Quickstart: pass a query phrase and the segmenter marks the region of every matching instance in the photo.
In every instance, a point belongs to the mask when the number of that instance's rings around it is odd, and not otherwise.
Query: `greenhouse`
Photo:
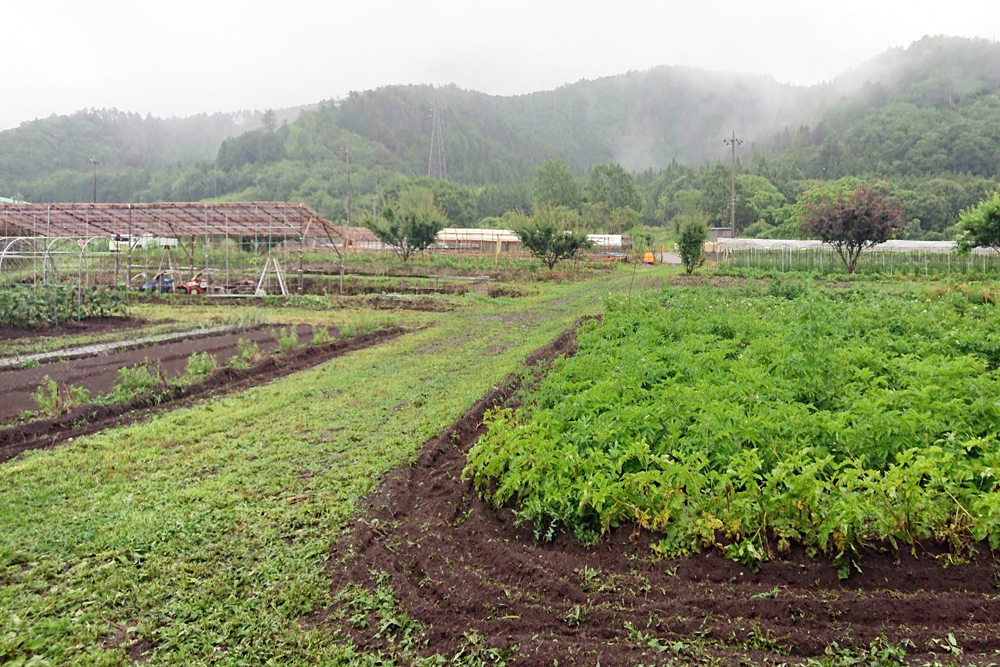
[[[44,204],[0,203],[0,286],[58,282],[87,286],[125,286],[158,290],[165,285],[185,286],[218,295],[248,293],[288,292],[289,284],[302,284],[304,248],[329,250],[339,258],[343,232],[305,205],[274,202],[230,202],[222,203],[88,204]]]

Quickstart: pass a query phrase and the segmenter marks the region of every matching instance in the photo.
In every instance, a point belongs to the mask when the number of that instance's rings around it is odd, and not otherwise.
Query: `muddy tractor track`
[[[360,625],[344,616],[343,590],[390,585],[403,612],[423,626],[417,654],[451,657],[468,648],[467,638],[474,632],[482,646],[514,650],[507,664],[540,665],[728,664],[796,664],[823,656],[828,646],[868,648],[874,640],[907,646],[908,660],[995,663],[1000,645],[1000,595],[997,586],[998,569],[989,550],[979,545],[968,562],[944,567],[943,550],[924,545],[916,551],[866,553],[860,572],[841,582],[831,562],[795,551],[785,559],[766,563],[757,573],[712,551],[684,559],[653,559],[651,545],[655,537],[630,527],[615,531],[594,548],[585,548],[564,533],[548,543],[538,543],[529,527],[516,527],[512,510],[483,502],[461,478],[468,450],[485,430],[482,416],[491,407],[516,404],[520,384],[511,378],[490,392],[441,435],[426,443],[418,460],[389,474],[376,492],[365,501],[361,515],[331,555],[328,564],[332,596],[330,604],[303,619],[303,625],[325,627],[366,650],[387,653],[406,665],[408,657],[375,617]],[[574,352],[574,337],[568,333],[527,360],[538,374],[556,357]],[[963,653],[948,649],[951,634]]]
[[[138,422],[155,413],[184,407],[202,399],[233,393],[264,384],[272,380],[304,370],[345,354],[380,344],[405,333],[405,329],[393,327],[319,346],[306,346],[280,356],[270,356],[248,369],[220,368],[199,383],[183,386],[172,385],[155,395],[139,397],[125,403],[101,406],[89,405],[79,406],[59,418],[36,421],[0,430],[0,463],[9,460],[26,451],[54,446],[70,439],[98,432],[108,428]]]

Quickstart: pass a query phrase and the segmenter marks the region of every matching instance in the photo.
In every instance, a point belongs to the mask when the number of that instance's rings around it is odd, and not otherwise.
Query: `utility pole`
[[[725,144],[731,146],[731,190],[730,217],[731,237],[736,238],[736,218],[735,214],[736,210],[735,168],[735,152],[736,146],[744,142],[735,136],[735,131],[733,130],[731,137],[723,140]]]
[[[103,164],[95,157],[91,157],[88,162],[91,164],[93,172],[93,203],[97,204],[97,165]]]
[[[345,147],[344,149],[346,165],[347,181],[347,191],[346,206],[347,226],[351,227],[351,201],[352,193],[350,177],[351,169],[350,157],[351,153],[349,148]]]

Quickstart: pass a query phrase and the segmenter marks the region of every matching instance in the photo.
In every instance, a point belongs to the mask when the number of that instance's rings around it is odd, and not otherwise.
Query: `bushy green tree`
[[[959,223],[960,233],[958,241],[960,249],[967,252],[977,247],[988,247],[1000,253],[1000,189],[990,197],[982,201],[974,207],[969,208],[962,212]]]
[[[377,217],[370,215],[365,216],[363,223],[381,242],[391,246],[398,257],[405,262],[414,254],[425,249],[434,243],[438,232],[445,227],[447,220],[443,214],[434,204],[433,196],[428,190],[420,188],[411,188],[401,192],[397,201],[384,206]]]
[[[564,162],[557,157],[544,162],[537,167],[533,187],[533,200],[536,205],[575,208],[580,206],[582,197],[579,184]]]
[[[678,245],[682,263],[687,273],[691,274],[695,269],[704,263],[703,247],[707,237],[707,229],[704,220],[695,216],[688,216],[681,225],[678,240]]]
[[[631,175],[618,164],[609,163],[596,165],[591,171],[586,188],[586,195],[588,202],[601,208],[609,215],[614,210],[627,207],[641,213],[644,206],[644,200],[637,188]]]
[[[567,229],[566,220],[567,215],[566,210],[553,207],[541,206],[535,208],[532,217],[515,226],[513,230],[518,236],[522,245],[534,256],[539,258],[551,271],[560,259],[572,258],[581,250],[591,247],[591,243],[583,232]]]

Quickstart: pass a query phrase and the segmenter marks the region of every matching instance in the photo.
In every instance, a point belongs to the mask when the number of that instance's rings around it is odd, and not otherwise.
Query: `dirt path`
[[[227,367],[217,370],[200,383],[184,386],[173,386],[157,396],[143,396],[126,403],[97,407],[89,405],[81,406],[56,419],[41,420],[0,430],[0,464],[28,450],[51,447],[65,441],[115,426],[137,422],[158,411],[174,409],[188,405],[197,400],[241,391],[314,366],[347,353],[376,345],[405,333],[401,328],[393,327],[343,340],[337,340],[325,345],[314,347],[301,347],[280,357],[270,356],[251,368],[240,370]]]
[[[993,660],[1000,645],[1000,596],[997,591],[998,569],[989,551],[980,547],[971,562],[944,567],[939,551],[867,554],[860,573],[841,583],[831,563],[796,552],[785,560],[768,563],[757,573],[714,552],[677,560],[652,560],[649,535],[629,528],[618,530],[596,547],[588,550],[563,534],[550,543],[537,543],[528,528],[515,526],[512,511],[483,503],[461,479],[467,451],[483,431],[482,420],[485,409],[512,401],[517,387],[511,383],[488,394],[442,435],[426,444],[418,461],[391,474],[368,501],[368,508],[332,555],[328,566],[335,598],[328,608],[315,611],[304,623],[328,627],[365,649],[399,655],[400,645],[372,619],[366,630],[338,618],[337,594],[352,584],[374,589],[373,572],[384,572],[404,612],[425,626],[419,654],[451,656],[468,648],[467,633],[477,632],[482,647],[516,648],[513,665],[607,665],[658,664],[669,659],[674,664],[795,664],[822,655],[834,641],[842,647],[866,647],[883,636],[895,644],[912,640],[908,658],[957,659],[948,648],[950,633],[964,653],[957,661]],[[572,337],[565,336],[531,360],[543,364],[572,349]]]
[[[222,333],[206,337],[198,336],[186,336],[180,340],[66,361],[62,361],[25,369],[0,369],[0,392],[5,398],[0,404],[0,421],[13,419],[23,411],[37,408],[31,396],[46,375],[62,384],[81,386],[89,390],[93,398],[111,391],[118,368],[142,364],[147,359],[158,362],[165,377],[171,379],[183,373],[190,355],[197,352],[207,352],[215,356],[220,365],[225,365],[237,352],[237,341],[241,338],[255,341],[262,352],[270,352],[278,347],[274,337],[275,327],[269,326],[251,331]],[[297,329],[300,343],[308,343],[311,338],[311,326],[301,324]]]

